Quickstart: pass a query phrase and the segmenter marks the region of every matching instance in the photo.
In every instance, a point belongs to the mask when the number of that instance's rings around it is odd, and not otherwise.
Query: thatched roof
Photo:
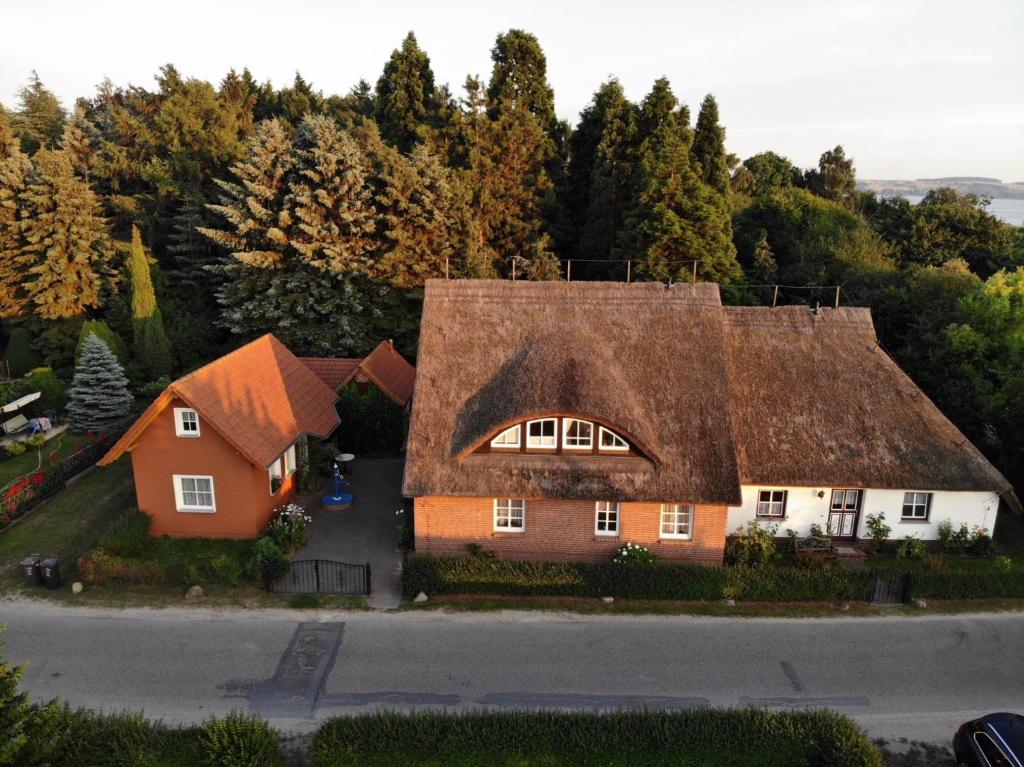
[[[426,287],[404,489],[407,496],[437,495],[738,503],[740,484],[834,486],[932,490],[987,490],[1001,493],[1015,509],[1021,508],[1004,478],[878,346],[869,310],[853,308],[810,310],[805,307],[721,308],[717,285],[692,285],[430,280]],[[551,414],[578,415],[603,421],[627,437],[644,457],[484,454],[473,451],[503,427],[523,419]]]
[[[715,284],[681,285],[639,284],[430,280],[426,287],[413,411],[409,434],[404,492],[408,495],[505,495],[515,497],[563,497],[620,500],[682,500],[698,503],[739,503],[739,479],[728,406],[721,305]],[[502,425],[542,414],[578,415],[602,420],[628,438],[647,459],[627,461],[603,456],[518,461],[510,457],[469,455]]]
[[[1008,490],[1009,483],[919,389],[878,344],[869,310],[861,308],[820,309],[816,314],[805,307],[774,308],[729,307],[724,310],[732,410],[739,451],[740,472],[744,483],[933,490]]]

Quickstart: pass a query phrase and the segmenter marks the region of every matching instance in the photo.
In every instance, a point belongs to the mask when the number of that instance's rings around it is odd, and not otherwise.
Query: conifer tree
[[[70,390],[67,411],[71,430],[78,432],[99,432],[110,426],[114,421],[125,416],[130,412],[133,399],[123,369],[104,341],[95,335],[91,335],[86,341],[76,367]]]
[[[755,246],[753,257],[753,270],[755,279],[766,284],[771,284],[778,277],[778,266],[768,240],[767,231],[762,229]]]
[[[123,339],[102,320],[88,320],[83,323],[75,353],[76,363],[80,358],[86,342],[90,336],[95,335],[105,342],[111,351],[122,365],[125,365],[128,359],[128,351]]]
[[[702,181],[723,196],[728,194],[730,177],[728,161],[724,143],[726,130],[719,124],[719,118],[717,102],[712,95],[708,93],[702,102],[693,136],[693,158]]]
[[[112,251],[98,199],[86,181],[75,173],[73,158],[68,152],[42,149],[33,157],[33,171],[20,199],[23,215],[18,227],[23,245],[17,260],[24,277],[24,290],[34,313],[42,319],[51,320],[73,317],[100,305],[102,289]]]
[[[499,35],[491,52],[493,67],[487,91],[488,111],[493,120],[504,110],[523,108],[535,117],[543,129],[550,134],[554,131],[557,123],[554,105],[554,93],[547,80],[546,57],[536,37],[522,30],[512,29]]]
[[[43,85],[37,73],[33,70],[28,84],[19,91],[20,107],[14,118],[14,129],[22,144],[22,150],[29,154],[33,154],[41,148],[51,149],[56,147],[64,129],[65,113],[57,97]]]
[[[205,298],[214,293],[218,283],[216,274],[211,268],[222,261],[209,237],[204,236],[199,230],[208,224],[205,208],[200,198],[189,195],[183,200],[177,213],[173,218],[172,229],[167,235],[166,251],[173,257],[173,265],[169,271],[170,283],[169,288],[192,304],[203,304]]]
[[[19,197],[24,191],[31,167],[28,157],[21,151],[20,146],[5,116],[0,112],[0,317],[18,317],[25,309],[25,298],[21,287],[22,275],[20,268],[20,236],[18,224],[21,205]]]
[[[413,32],[409,32],[399,49],[394,50],[377,83],[374,115],[383,139],[404,153],[411,151],[414,145],[425,140],[432,129],[438,127],[438,105],[434,82],[434,77],[427,54],[419,47]]]
[[[136,356],[152,381],[169,374],[172,366],[170,345],[167,338],[152,282],[150,266],[143,247],[138,227],[133,226],[128,266],[132,289],[133,345]]]

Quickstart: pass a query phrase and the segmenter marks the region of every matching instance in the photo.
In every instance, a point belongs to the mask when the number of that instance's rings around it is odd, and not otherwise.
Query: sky
[[[559,115],[573,122],[601,82],[615,75],[633,100],[641,100],[657,76],[668,76],[678,97],[695,109],[708,91],[718,99],[729,151],[745,157],[770,148],[805,168],[815,165],[821,152],[840,143],[854,159],[859,178],[912,178],[973,175],[1024,182],[1024,0],[917,0],[777,1],[519,0],[497,4],[451,0],[371,2],[251,0],[148,2],[137,0],[36,0],[30,4],[0,0],[4,39],[0,51],[0,102],[11,109],[32,68],[66,105],[92,93],[105,76],[117,84],[153,87],[158,66],[172,61],[182,74],[218,82],[228,69],[248,67],[258,79],[288,84],[297,70],[324,93],[344,93],[362,77],[374,84],[391,52],[411,29],[430,57],[437,81],[459,92],[467,74],[489,75],[491,47],[498,32],[517,27],[536,34],[545,51]]]

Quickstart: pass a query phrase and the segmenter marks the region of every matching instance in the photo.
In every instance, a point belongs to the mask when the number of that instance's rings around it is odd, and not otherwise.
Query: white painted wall
[[[984,527],[992,534],[999,505],[999,496],[993,492],[963,491],[934,491],[928,522],[901,521],[904,490],[874,489],[862,489],[861,513],[858,522],[857,538],[867,538],[866,518],[868,514],[884,513],[886,523],[892,528],[891,539],[901,539],[910,534],[927,541],[938,539],[937,526],[948,517],[957,528],[962,522],[972,529],[975,524]],[[788,527],[794,530],[801,536],[810,535],[810,525],[817,522],[823,529],[827,527],[832,488],[791,487],[763,485],[759,486],[742,486],[742,506],[729,508],[727,531],[731,535],[738,528],[755,519],[759,490],[787,490],[786,518],[779,521],[779,535],[784,536]],[[923,488],[908,488],[919,491]]]

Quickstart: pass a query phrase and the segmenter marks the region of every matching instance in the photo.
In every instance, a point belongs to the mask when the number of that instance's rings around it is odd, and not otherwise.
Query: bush
[[[917,561],[923,560],[927,553],[927,549],[923,541],[913,536],[906,536],[897,549],[897,558],[902,559]]]
[[[938,534],[941,548],[944,553],[959,554],[968,553],[978,556],[986,557],[994,554],[993,542],[988,530],[978,525],[971,529],[964,523],[960,523],[959,528],[954,528],[952,521],[947,518],[941,521],[938,526]]]
[[[32,416],[40,416],[49,411],[62,414],[68,402],[68,397],[64,387],[50,368],[46,367],[39,367],[33,369],[24,379],[27,391],[39,391],[41,395],[39,399],[29,405],[25,410]]]
[[[45,435],[40,433],[31,436],[26,439],[24,443],[27,448],[31,448],[37,450],[41,448],[45,444],[46,440]]]
[[[27,448],[25,444],[20,442],[15,442],[4,445],[4,449],[8,457],[15,457],[23,454],[26,452]]]
[[[913,574],[912,592],[915,597],[943,599],[1024,598],[1024,568],[1014,568],[1006,572],[995,569],[982,571],[965,571],[917,572]]]
[[[90,335],[96,335],[106,343],[111,352],[115,355],[122,366],[128,363],[128,349],[123,339],[103,320],[86,320],[81,327],[75,351],[75,362],[77,363],[81,356],[85,342]]]
[[[993,569],[998,572],[1007,573],[1012,569],[1013,562],[1009,557],[1003,556],[996,556],[993,560]]]
[[[123,557],[106,552],[101,546],[78,559],[77,566],[83,582],[92,587],[103,585],[158,585],[167,582],[166,571],[155,562]]]
[[[811,764],[838,767],[882,767],[882,758],[853,720],[831,711],[776,712],[754,709],[691,709],[679,711],[561,712],[553,711],[485,711],[462,714],[423,712],[408,714],[384,713],[334,718],[324,723],[313,739],[314,760],[323,767],[346,767],[365,764],[422,764],[515,763],[560,764],[566,756],[576,757],[572,764],[741,764],[753,766]]]
[[[26,327],[16,327],[11,330],[6,351],[6,358],[11,378],[20,378],[39,365],[41,361],[40,357],[33,347],[31,335]]]
[[[727,542],[725,552],[725,560],[727,564],[736,565],[757,565],[766,564],[775,557],[775,536],[779,525],[766,525],[762,527],[757,521],[751,521],[744,527],[738,528],[733,536]]]
[[[274,582],[284,576],[289,572],[290,563],[278,545],[270,537],[263,537],[256,541],[250,566],[250,575],[260,580],[265,588],[269,589]]]
[[[237,559],[226,554],[222,554],[212,559],[210,563],[210,569],[214,577],[220,584],[230,586],[236,586],[240,584],[243,578],[243,566]]]
[[[876,552],[881,552],[892,532],[892,528],[885,521],[885,514],[882,512],[878,514],[868,514],[866,517],[866,525],[868,534],[872,541],[872,550]]]
[[[149,548],[150,541],[149,532],[152,520],[146,513],[133,509],[122,513],[115,518],[100,541],[100,546],[107,552],[123,557],[138,557]]]
[[[613,562],[619,564],[639,564],[648,565],[656,563],[657,557],[653,554],[645,547],[627,542],[620,547],[613,558]]]
[[[284,763],[279,747],[279,737],[275,730],[263,719],[238,712],[231,712],[224,718],[212,717],[201,727],[200,742],[208,764],[218,767],[271,767]]]
[[[971,534],[968,546],[968,551],[975,556],[984,557],[989,557],[995,554],[992,538],[987,529],[976,525]]]
[[[284,552],[290,553],[304,546],[308,540],[308,525],[312,519],[300,505],[290,503],[276,510],[264,533]]]

